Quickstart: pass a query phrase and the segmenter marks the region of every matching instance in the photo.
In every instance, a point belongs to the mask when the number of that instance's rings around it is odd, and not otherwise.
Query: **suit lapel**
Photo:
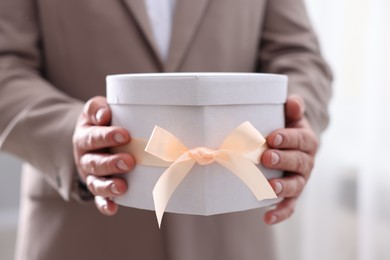
[[[177,0],[175,9],[175,13],[173,23],[172,34],[169,53],[167,62],[164,67],[164,71],[169,72],[176,71],[179,67],[181,62],[184,57],[200,23],[202,19],[203,15],[210,0]]]
[[[160,64],[161,65],[163,64],[161,58],[157,45],[155,41],[152,28],[149,19],[144,1],[145,0],[122,0],[124,4],[132,15],[139,26],[147,42],[151,48],[155,56]]]
[[[122,0],[123,2],[138,24],[146,40],[158,61],[164,68],[164,72],[174,71],[178,70],[180,64],[184,57],[200,23],[210,0],[177,0],[175,10],[170,47],[167,61],[164,66],[156,44],[144,1],[145,0]]]

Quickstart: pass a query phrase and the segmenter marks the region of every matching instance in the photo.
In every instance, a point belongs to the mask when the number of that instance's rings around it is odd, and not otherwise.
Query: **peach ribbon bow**
[[[159,228],[161,226],[162,218],[167,205],[173,193],[189,172],[196,162],[201,165],[206,165],[217,162],[240,178],[251,190],[258,200],[277,198],[272,188],[262,173],[256,166],[259,162],[261,154],[266,147],[266,142],[264,138],[250,122],[244,122],[234,130],[224,141],[218,150],[214,150],[204,147],[199,147],[192,149],[187,148],[181,141],[172,134],[156,125],[145,149],[146,152],[164,161],[161,165],[168,163],[169,167],[159,178],[153,190],[153,196]],[[142,164],[156,166],[160,163],[149,163],[144,160]]]

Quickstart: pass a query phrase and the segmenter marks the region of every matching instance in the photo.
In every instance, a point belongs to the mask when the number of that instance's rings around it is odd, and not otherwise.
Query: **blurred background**
[[[297,213],[292,220],[278,226],[279,247],[284,259],[320,260],[324,259],[341,260],[383,260],[390,259],[390,251],[388,245],[390,237],[390,76],[390,0],[306,0],[310,17],[319,36],[324,55],[335,73],[334,94],[330,109],[332,122],[322,138],[321,148],[316,161],[316,166],[308,185],[299,203]],[[293,240],[296,245],[290,245]],[[287,233],[290,237],[284,238]]]
[[[20,172],[21,168],[20,161],[15,158],[0,152],[0,260],[11,260],[13,259],[18,217],[19,193]]]
[[[390,239],[390,151],[390,60],[390,0],[306,0],[308,11],[314,27],[318,34],[324,55],[331,66],[335,75],[334,94],[330,109],[331,115],[331,123],[324,135],[312,176],[300,200],[295,214],[290,220],[277,226],[277,242],[281,259],[298,260],[390,260],[390,251],[387,244]],[[6,154],[0,154],[0,260],[12,259],[17,227],[19,197],[20,161]]]

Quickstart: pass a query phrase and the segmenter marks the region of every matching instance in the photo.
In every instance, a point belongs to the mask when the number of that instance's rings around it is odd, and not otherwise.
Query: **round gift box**
[[[112,125],[121,126],[127,129],[133,138],[148,139],[156,125],[161,127],[173,134],[187,147],[205,147],[216,149],[220,146],[231,131],[244,122],[249,121],[264,137],[275,129],[284,127],[284,105],[287,95],[287,77],[283,75],[251,73],[161,73],[159,74],[133,74],[113,75],[107,76],[107,100],[112,111]],[[239,211],[267,206],[275,203],[275,199],[270,199],[258,201],[252,192],[239,178],[217,163],[204,166],[195,165],[174,192],[165,211],[185,214],[208,215]],[[125,195],[115,198],[116,202],[121,205],[143,209],[154,210],[152,191],[156,183],[166,168],[136,164],[135,168],[123,177],[128,181],[128,191]],[[257,165],[267,179],[281,176],[282,172],[265,168]]]

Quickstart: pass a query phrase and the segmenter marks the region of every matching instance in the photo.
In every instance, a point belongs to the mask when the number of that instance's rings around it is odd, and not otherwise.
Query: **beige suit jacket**
[[[26,161],[23,171],[21,210],[17,249],[17,259],[29,260],[96,259],[276,259],[273,250],[272,229],[262,224],[262,210],[257,210],[207,217],[165,214],[162,230],[158,230],[154,212],[122,207],[115,217],[103,217],[91,203],[79,203],[74,199],[78,194],[73,184],[75,175],[71,139],[77,117],[81,111],[83,102],[96,95],[105,95],[105,78],[106,74],[152,72],[263,72],[289,74],[289,91],[300,95],[306,100],[307,116],[318,134],[327,124],[327,105],[330,95],[330,73],[320,54],[316,39],[308,20],[302,0],[178,0],[173,25],[173,34],[167,63],[162,62],[156,46],[143,2],[139,0],[0,0],[0,146],[2,150],[15,155]]]

